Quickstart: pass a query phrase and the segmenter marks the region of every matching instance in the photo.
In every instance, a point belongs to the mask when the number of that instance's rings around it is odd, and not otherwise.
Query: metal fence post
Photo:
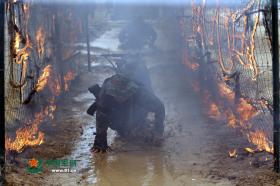
[[[3,184],[4,178],[4,164],[5,140],[5,106],[4,102],[5,100],[4,96],[5,91],[4,86],[5,82],[4,75],[5,64],[4,66],[5,54],[4,56],[5,48],[5,35],[4,37],[5,29],[5,6],[4,1],[0,0],[0,82],[0,106],[1,104],[0,113],[0,139],[0,166],[1,170],[0,181],[0,185]]]
[[[279,53],[278,32],[278,5],[277,0],[271,0],[271,4],[272,22],[272,60],[273,80],[273,129],[274,153],[274,171],[279,172],[279,143],[279,131],[280,127],[279,118]]]
[[[87,50],[88,66],[88,71],[91,72],[91,64],[90,49],[90,43],[89,28],[89,15],[88,10],[85,14],[85,19],[84,17],[85,24],[86,36]]]
[[[1,128],[0,147],[0,151],[2,154],[2,149],[4,149],[4,135],[3,131],[4,127],[4,114],[5,116],[4,107],[4,68],[4,63],[5,57],[4,53],[5,47],[4,43],[5,41],[4,34],[5,30],[4,29],[4,25],[5,9],[4,2],[0,0],[0,82],[1,80],[0,85],[1,85],[0,90],[0,106],[1,104],[0,113],[1,113],[0,115],[1,123],[0,121]]]

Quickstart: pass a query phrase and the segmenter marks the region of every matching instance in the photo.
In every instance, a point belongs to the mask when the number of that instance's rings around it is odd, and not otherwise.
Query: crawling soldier
[[[117,74],[106,79],[101,87],[95,85],[89,88],[89,91],[95,95],[96,101],[88,110],[88,114],[93,115],[96,110],[96,134],[93,149],[94,152],[105,151],[109,148],[107,142],[107,130],[109,127],[113,130],[117,131],[119,135],[126,138],[133,137],[143,138],[148,136],[150,140],[162,138],[164,127],[165,110],[164,106],[160,100],[146,87],[134,81],[122,74]],[[153,119],[149,120],[147,115],[153,115]]]

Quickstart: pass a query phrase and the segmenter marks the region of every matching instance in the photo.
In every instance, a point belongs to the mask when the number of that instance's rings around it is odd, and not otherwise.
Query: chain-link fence
[[[7,151],[12,150],[21,151],[27,146],[37,145],[43,142],[43,133],[39,132],[40,124],[45,121],[53,118],[53,113],[56,108],[56,103],[59,98],[64,92],[69,90],[70,83],[79,72],[80,64],[76,58],[79,54],[75,45],[81,35],[83,29],[82,20],[83,16],[79,15],[75,15],[74,7],[55,5],[44,5],[33,3],[25,3],[21,1],[11,1],[6,4],[6,28],[5,49],[6,53],[5,68],[5,98],[6,140],[5,145]]]
[[[225,121],[229,127],[239,129],[250,142],[257,146],[250,150],[254,151],[256,150],[273,152],[272,137],[272,75],[271,42],[271,24],[270,1],[256,0],[249,0],[245,2],[236,1],[229,4],[225,3],[207,1],[193,2],[192,7],[191,19],[185,18],[181,20],[182,25],[192,25],[192,27],[182,26],[187,45],[186,47],[184,63],[190,68],[199,76],[198,80],[194,84],[194,88],[203,92],[204,101],[208,107],[208,114],[212,119]]]
[[[187,16],[182,18],[181,27],[187,44],[184,53],[184,63],[191,69],[198,78],[193,84],[195,90],[203,93],[204,101],[208,108],[209,117],[216,120],[224,120],[230,127],[238,129],[247,137],[248,141],[256,145],[256,149],[272,152],[272,82],[271,37],[271,17],[269,9],[269,1],[259,0],[250,0],[245,2],[237,2],[226,4],[210,1],[193,2],[191,12],[188,7],[184,15],[192,15],[191,18]],[[52,118],[56,101],[63,92],[69,90],[69,83],[78,72],[79,64],[74,59],[77,54],[75,45],[82,31],[83,16],[75,15],[76,11],[74,6],[60,5],[53,5],[27,4],[20,1],[12,1],[6,4],[6,49],[7,53],[5,66],[6,120],[7,133],[17,130],[17,134],[7,137],[6,148],[19,151],[25,146],[41,143],[43,137],[39,135],[38,126],[47,118]]]

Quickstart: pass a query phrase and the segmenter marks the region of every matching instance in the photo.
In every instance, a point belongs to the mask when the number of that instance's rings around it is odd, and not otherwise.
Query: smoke
[[[123,5],[121,4],[141,5],[159,5],[178,6],[182,6],[189,5],[193,2],[197,4],[201,3],[201,2],[205,3],[205,0],[35,0],[37,1],[31,0],[22,0],[25,2],[42,3],[47,4],[51,3],[52,4],[62,4],[60,3],[69,4],[116,4]],[[241,1],[221,0],[208,0],[206,4],[213,5],[214,5],[218,3],[221,5],[234,5],[239,4],[242,2]]]

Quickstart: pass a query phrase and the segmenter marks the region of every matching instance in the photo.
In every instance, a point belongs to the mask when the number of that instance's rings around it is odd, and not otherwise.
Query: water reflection
[[[126,147],[120,152],[116,152],[105,154],[93,155],[93,160],[92,164],[94,174],[98,178],[95,180],[87,179],[88,183],[90,184],[94,183],[101,186],[110,185],[118,185],[127,186],[136,185],[134,186],[164,185],[166,177],[164,176],[165,168],[163,160],[163,155],[158,148],[150,149],[145,147],[137,146],[130,146],[134,148],[132,149]]]

